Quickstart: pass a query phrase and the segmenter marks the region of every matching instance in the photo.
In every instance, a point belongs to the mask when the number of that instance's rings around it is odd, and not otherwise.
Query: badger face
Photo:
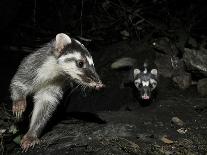
[[[139,92],[140,96],[141,99],[146,100],[150,100],[151,98],[151,94],[153,90],[157,87],[157,69],[152,69],[149,73],[146,69],[142,72],[138,69],[134,69],[134,83],[136,87]]]
[[[68,38],[70,37],[65,34],[58,34],[56,37],[56,52],[60,52],[57,54],[58,60],[58,64],[59,66],[66,76],[68,76],[76,82],[81,85],[97,89],[99,89],[103,87],[103,85],[97,73],[96,73],[92,57],[86,48],[78,41],[74,39]],[[62,48],[58,50],[59,46],[63,47]]]

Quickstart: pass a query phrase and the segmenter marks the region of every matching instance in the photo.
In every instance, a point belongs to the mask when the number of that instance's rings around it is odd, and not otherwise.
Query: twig
[[[36,9],[37,5],[36,0],[34,0],[34,4],[33,17],[34,27],[36,27]]]
[[[81,33],[80,35],[82,38],[83,34],[83,23],[82,19],[83,13],[83,3],[84,5],[83,0],[81,2],[81,13],[80,17],[81,23]]]
[[[125,11],[126,12],[127,12],[133,15],[138,17],[146,22],[151,25],[154,26],[154,24],[149,21],[136,12],[135,13],[119,5],[115,3],[110,1],[111,4]]]

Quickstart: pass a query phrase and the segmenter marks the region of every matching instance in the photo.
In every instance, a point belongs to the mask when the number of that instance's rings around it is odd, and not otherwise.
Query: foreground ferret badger
[[[149,69],[149,65],[148,67],[147,63],[144,63],[143,67],[140,67],[143,69],[139,69],[135,67],[137,65],[137,61],[135,59],[126,57],[127,58],[121,58],[116,61],[111,65],[112,69],[117,69],[121,70],[122,69],[127,70],[125,69],[129,70],[129,74],[127,74],[124,78],[123,83],[122,81],[122,86],[126,87],[130,87],[133,89],[133,93],[134,97],[138,100],[140,104],[147,105],[153,101],[156,97],[157,91],[158,76],[158,72],[157,69]]]
[[[66,83],[75,82],[79,85],[96,89],[100,89],[104,86],[95,70],[93,61],[91,56],[87,49],[78,41],[69,37],[68,35],[61,33],[56,35],[56,39],[52,41],[43,47],[24,58],[19,67],[11,82],[10,88],[11,94],[11,98],[13,102],[12,110],[15,115],[18,119],[21,118],[22,114],[26,109],[27,104],[26,101],[26,97],[31,94],[35,95],[34,96],[34,106],[29,129],[27,133],[23,137],[21,141],[21,146],[23,151],[27,151],[29,147],[33,146],[39,143],[39,137],[43,129],[51,116],[56,109],[60,99],[62,98],[64,89],[67,85]]]

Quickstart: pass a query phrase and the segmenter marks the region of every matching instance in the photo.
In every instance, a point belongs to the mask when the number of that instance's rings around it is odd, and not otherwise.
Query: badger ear
[[[56,35],[55,46],[55,48],[58,53],[59,54],[60,54],[63,48],[69,44],[71,44],[71,38],[67,35],[63,33],[60,33]]]
[[[151,70],[151,74],[152,74],[157,77],[158,72],[157,69],[153,69]]]
[[[139,74],[140,74],[141,71],[138,69],[134,69],[134,77],[135,77]]]

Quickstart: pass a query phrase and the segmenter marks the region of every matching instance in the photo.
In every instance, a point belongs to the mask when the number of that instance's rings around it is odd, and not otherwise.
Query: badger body
[[[57,34],[55,40],[52,41],[36,51],[35,51],[23,59],[16,73],[12,79],[10,86],[11,98],[13,102],[12,110],[18,120],[21,118],[22,114],[26,109],[27,104],[26,99],[27,96],[32,94],[34,99],[34,106],[28,132],[24,135],[21,141],[21,146],[24,151],[27,151],[29,147],[33,146],[39,142],[38,138],[44,128],[50,117],[51,117],[63,95],[64,89],[69,86],[72,81],[84,87],[88,87],[98,89],[104,86],[95,70],[93,60],[90,54],[83,44],[65,34],[61,33]]]

